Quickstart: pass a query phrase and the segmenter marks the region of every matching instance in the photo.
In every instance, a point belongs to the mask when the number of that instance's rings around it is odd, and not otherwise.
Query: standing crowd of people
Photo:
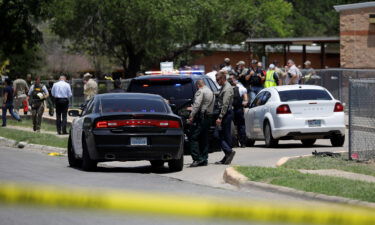
[[[278,67],[276,62],[269,65],[266,71],[260,61],[252,60],[251,65],[247,67],[244,61],[237,62],[235,67],[232,66],[229,58],[225,58],[223,64],[219,67],[214,67],[212,72],[207,74],[217,86],[220,91],[216,96],[205,84],[203,80],[196,81],[197,88],[188,121],[191,125],[190,149],[193,160],[191,167],[203,166],[207,165],[208,155],[208,132],[211,124],[215,122],[216,126],[215,135],[220,142],[221,149],[224,153],[224,157],[215,164],[230,164],[234,157],[233,143],[231,127],[233,122],[236,126],[238,143],[240,147],[246,147],[244,108],[249,107],[251,102],[262,89],[274,86],[300,84],[302,79],[302,74],[295,64],[293,60],[288,60],[287,65],[282,69]],[[69,100],[72,96],[72,91],[65,75],[61,75],[56,83],[50,80],[47,86],[41,83],[40,77],[36,76],[32,84],[30,74],[24,81],[19,75],[13,83],[10,79],[5,79],[5,87],[3,91],[2,118],[2,127],[6,126],[6,115],[8,110],[13,118],[20,122],[19,109],[23,107],[25,115],[31,110],[34,132],[40,132],[42,119],[46,101],[50,116],[54,116],[54,107],[56,111],[56,128],[58,134],[67,134],[67,114],[69,106]],[[98,84],[90,73],[85,73],[83,77],[85,101],[89,100],[98,93]],[[306,60],[305,65],[308,69],[308,74],[304,75],[305,82],[317,76],[311,66],[311,62]],[[120,80],[115,80],[113,92],[123,92]]]
[[[25,80],[18,76],[16,80],[12,81],[11,79],[7,78],[4,83],[5,85],[2,95],[2,127],[7,127],[7,111],[15,119],[18,121],[22,121],[19,113],[22,107],[25,115],[31,111],[33,130],[36,132],[40,132],[43,114],[44,114],[46,102],[49,110],[49,115],[52,116],[56,113],[56,129],[58,134],[68,134],[67,129],[67,115],[71,96],[72,98],[72,91],[65,75],[61,75],[56,83],[51,78],[47,84],[43,84],[40,77],[36,76],[33,82],[30,74],[28,74]],[[83,75],[85,101],[87,101],[98,93],[98,86],[92,75],[89,72]]]
[[[230,164],[234,157],[232,133],[232,121],[236,127],[238,143],[240,147],[246,147],[246,137],[244,113],[244,108],[249,107],[252,101],[259,92],[264,88],[275,86],[300,84],[302,80],[302,73],[291,59],[287,61],[287,65],[282,69],[277,66],[277,62],[270,64],[267,70],[263,67],[262,63],[255,60],[251,60],[251,64],[248,68],[243,60],[238,62],[233,68],[229,58],[225,58],[223,63],[219,69],[216,65],[211,72],[206,75],[211,78],[220,90],[217,96],[200,80],[196,83],[198,90],[195,94],[194,101],[188,121],[191,125],[190,149],[193,160],[191,167],[203,166],[207,165],[208,153],[208,132],[211,122],[209,122],[215,120],[216,126],[216,135],[220,143],[220,148],[224,153],[224,157],[215,164]],[[305,77],[309,80],[311,76],[316,76],[315,72],[311,67],[311,62],[306,60],[305,64],[308,69],[308,73]]]

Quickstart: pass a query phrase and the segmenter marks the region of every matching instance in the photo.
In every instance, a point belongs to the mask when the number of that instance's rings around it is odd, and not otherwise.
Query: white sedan
[[[344,106],[337,100],[323,87],[311,85],[288,85],[286,86],[279,86],[263,89],[255,98],[252,102],[249,109],[245,113],[245,118],[247,142],[247,146],[253,146],[256,140],[265,140],[266,147],[273,147],[277,145],[279,140],[301,140],[302,144],[306,146],[311,146],[315,143],[316,139],[330,139],[332,146],[343,146],[345,138]]]

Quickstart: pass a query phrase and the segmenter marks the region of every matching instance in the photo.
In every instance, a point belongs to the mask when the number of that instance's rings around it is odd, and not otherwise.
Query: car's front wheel
[[[71,135],[69,135],[67,151],[69,166],[72,167],[81,167],[82,162],[81,160],[76,158],[75,155],[73,146],[72,141]]]
[[[271,127],[269,123],[270,122],[266,122],[265,127],[264,125],[264,130],[265,144],[267,148],[274,147],[278,145],[278,140],[273,138],[272,133]]]
[[[302,144],[306,147],[310,147],[313,146],[316,141],[316,139],[303,139],[305,140],[301,140]]]
[[[97,163],[96,161],[91,159],[88,150],[87,145],[85,141],[86,140],[82,140],[83,155],[82,158],[82,169],[85,171],[92,171],[96,169],[97,167]]]
[[[335,135],[330,138],[331,143],[333,147],[342,147],[344,145],[345,139],[345,135],[343,135],[337,134],[339,135]]]
[[[182,171],[184,163],[184,158],[183,153],[179,159],[174,159],[169,161],[168,164],[170,171],[175,172]]]

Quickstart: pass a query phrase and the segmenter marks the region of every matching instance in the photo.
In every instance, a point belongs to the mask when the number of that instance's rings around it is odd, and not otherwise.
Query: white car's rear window
[[[279,94],[281,102],[296,101],[315,100],[332,100],[332,98],[327,91],[323,90],[305,89],[306,90],[301,89],[300,90],[296,90],[280,91]]]

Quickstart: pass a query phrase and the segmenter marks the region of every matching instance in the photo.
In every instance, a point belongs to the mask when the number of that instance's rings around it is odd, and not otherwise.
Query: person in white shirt
[[[52,95],[55,99],[56,111],[56,123],[57,133],[60,134],[68,134],[66,129],[67,125],[67,115],[69,104],[69,99],[72,95],[71,89],[70,85],[66,82],[66,77],[62,75],[61,77],[60,75],[59,81],[54,84],[52,88]]]
[[[220,87],[216,80],[216,76],[218,67],[217,66],[213,66],[213,67],[212,71],[206,74],[215,84],[218,90],[219,88],[220,90]]]
[[[225,58],[224,61],[225,62],[221,65],[221,69],[219,70],[226,70],[227,72],[227,79],[229,78],[229,74],[233,72],[234,72],[233,67],[232,69],[231,63],[229,58]]]
[[[290,59],[289,59],[285,68],[287,72],[285,79],[285,84],[288,85],[299,84],[300,78],[301,80],[301,75],[302,75],[300,71],[295,65],[294,61]]]

